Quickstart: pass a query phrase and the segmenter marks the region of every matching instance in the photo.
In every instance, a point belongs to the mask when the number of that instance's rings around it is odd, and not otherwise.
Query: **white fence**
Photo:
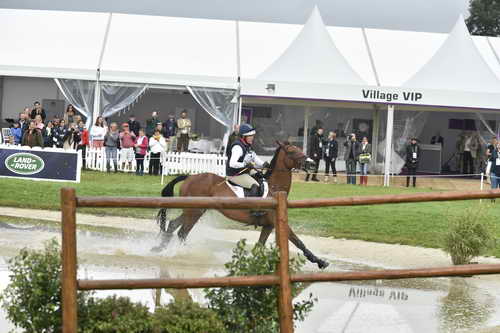
[[[168,152],[161,155],[161,163],[162,175],[189,174],[195,174],[208,172],[217,174],[221,176],[225,176],[226,163],[227,157],[216,154],[208,154]],[[88,147],[86,154],[86,168],[99,171],[106,171],[106,153],[104,148],[92,148]],[[117,152],[117,159],[118,161],[117,170],[127,172],[135,172],[136,168],[136,162],[134,158],[132,165],[130,169],[123,170],[124,162],[120,149]],[[148,152],[145,157],[144,164],[144,173],[149,172],[150,160],[150,153]],[[110,161],[111,170],[115,169],[112,161]]]

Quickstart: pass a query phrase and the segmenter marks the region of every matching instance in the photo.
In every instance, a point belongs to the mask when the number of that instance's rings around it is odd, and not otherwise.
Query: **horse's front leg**
[[[259,237],[259,241],[258,241],[261,245],[265,245],[265,244],[271,233],[274,228],[274,226],[272,225],[264,225],[261,230],[260,236]]]
[[[298,248],[302,251],[304,255],[310,262],[315,263],[317,264],[320,269],[323,269],[329,266],[329,263],[317,257],[308,249],[307,249],[305,245],[292,230],[289,226],[289,240]]]

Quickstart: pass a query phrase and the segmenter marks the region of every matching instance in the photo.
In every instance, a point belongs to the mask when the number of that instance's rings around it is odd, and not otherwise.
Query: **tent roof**
[[[259,80],[295,82],[334,83],[360,85],[365,83],[361,78],[352,68],[337,48],[331,38],[330,35],[323,22],[317,7],[315,7],[312,12],[307,22],[293,42],[279,58],[261,74],[257,77]]]
[[[98,60],[106,26],[107,14],[76,12],[64,12],[29,10],[0,9],[0,75],[51,77],[58,75],[65,77],[84,79],[95,79]]]
[[[402,85],[408,87],[463,91],[494,92],[500,93],[500,82],[495,74],[486,62],[476,46],[469,33],[465,24],[462,16],[460,16],[457,22],[445,41],[439,49],[432,57],[416,74]]]

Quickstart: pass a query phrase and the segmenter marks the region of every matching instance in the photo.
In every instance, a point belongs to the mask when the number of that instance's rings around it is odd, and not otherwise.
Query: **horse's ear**
[[[276,140],[276,143],[281,147],[283,147],[283,143],[278,140]]]

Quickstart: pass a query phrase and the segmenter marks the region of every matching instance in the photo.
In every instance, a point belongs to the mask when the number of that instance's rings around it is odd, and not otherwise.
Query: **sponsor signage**
[[[43,180],[80,182],[79,153],[72,151],[55,151],[33,150],[25,150],[8,147],[0,147],[0,177],[25,178]]]

